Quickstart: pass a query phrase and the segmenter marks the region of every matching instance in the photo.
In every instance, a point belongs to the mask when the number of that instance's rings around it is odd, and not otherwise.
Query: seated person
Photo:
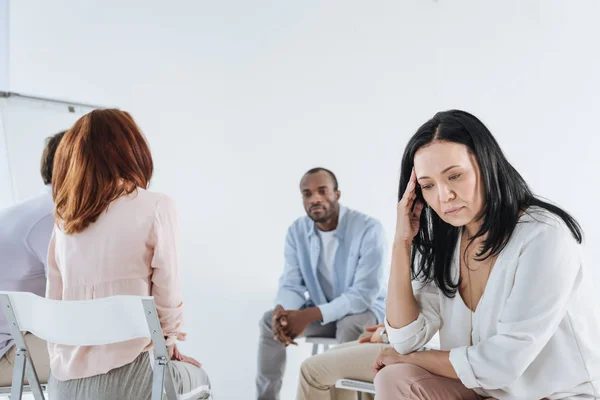
[[[301,180],[300,187],[307,216],[296,220],[288,230],[285,248],[285,266],[280,282],[275,309],[266,312],[260,322],[260,339],[258,355],[258,375],[256,381],[258,399],[279,399],[286,356],[286,345],[295,344],[294,339],[300,335],[334,338],[340,343],[356,340],[366,327],[382,321],[385,295],[384,274],[385,252],[385,237],[381,224],[373,218],[339,205],[340,194],[336,177],[331,171],[317,167],[307,172]],[[308,300],[304,295],[308,291]]]
[[[315,355],[307,359],[302,363],[296,400],[356,400],[356,392],[348,390],[335,388],[335,383],[340,379],[350,379],[368,382],[373,382],[373,362],[381,350],[389,345],[385,333],[384,323],[366,328],[359,340],[337,345],[323,353]],[[373,399],[372,394],[364,393],[363,400]]]
[[[389,343],[384,324],[380,324],[366,328],[359,340],[334,346],[327,351],[308,358],[302,363],[296,400],[356,400],[356,392],[351,390],[338,389],[334,386],[339,379],[349,379],[372,383],[374,378],[373,367],[373,362],[382,349],[389,347]],[[434,337],[425,347],[430,348],[439,348],[438,338]],[[375,399],[373,395],[369,393],[362,393],[363,400]]]
[[[199,362],[180,353],[175,342],[183,337],[183,305],[179,279],[177,214],[173,201],[163,194],[146,190],[153,174],[153,161],[147,142],[130,115],[119,110],[104,109],[93,111],[79,119],[65,135],[57,151],[52,185],[56,208],[56,225],[49,248],[47,298],[59,300],[76,300],[95,299],[118,295],[153,296],[172,362],[167,363],[175,382],[175,390],[189,399],[208,398],[209,380]],[[149,353],[151,342],[149,338],[139,338],[124,342],[97,346],[68,346],[49,343],[51,373],[48,390],[51,399],[150,400],[152,388],[152,371]]]
[[[487,127],[477,117],[462,111],[453,110],[439,113],[419,128],[406,147],[402,163],[397,221],[386,307],[386,330],[392,347],[383,349],[374,362],[376,395],[378,400],[414,399],[596,399],[600,397],[600,304],[598,292],[583,259],[581,226],[566,211],[535,196],[522,177],[508,161]],[[439,330],[441,350],[417,351]]]
[[[53,210],[54,206],[50,186],[51,182],[54,156],[64,132],[61,132],[47,139],[41,162],[41,174],[45,187],[39,195],[8,208],[0,212],[0,289],[4,291],[18,291],[31,292],[44,297],[46,289],[46,262],[49,242],[54,224]],[[11,386],[16,348],[3,312],[0,312],[0,387]],[[46,342],[27,332],[25,338],[30,354],[34,362],[41,383],[47,383],[49,372],[48,350]]]

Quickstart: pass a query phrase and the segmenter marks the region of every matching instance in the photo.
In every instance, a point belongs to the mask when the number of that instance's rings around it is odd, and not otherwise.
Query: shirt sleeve
[[[179,278],[178,251],[178,218],[174,202],[169,198],[165,196],[156,205],[154,222],[150,236],[150,243],[153,248],[153,255],[151,263],[152,271],[152,285],[151,294],[154,298],[163,334],[167,339],[167,345],[173,344],[183,325],[183,304]]]
[[[39,260],[40,269],[43,269],[47,276],[48,270],[48,263],[47,265],[49,242],[53,231],[54,223],[54,215],[47,215],[36,223],[27,234],[26,243],[32,253],[37,260]]]
[[[473,346],[455,348],[450,353],[450,360],[457,374],[467,388],[499,389],[508,386],[519,378],[526,369],[531,365],[554,334],[565,315],[569,301],[575,294],[582,280],[582,256],[580,248],[566,227],[559,227],[547,224],[542,231],[527,240],[520,253],[512,290],[506,302],[497,326],[497,334],[488,338]]]
[[[296,242],[292,226],[288,230],[285,241],[284,256],[284,270],[280,279],[278,292],[276,298],[276,304],[280,305],[287,310],[299,310],[306,302],[305,293],[307,289],[298,262]]]
[[[47,265],[47,273],[46,298],[57,300],[63,300],[63,289],[62,276],[57,263],[55,254],[56,238],[56,231],[57,227],[56,226],[52,232],[49,244],[46,263]]]
[[[430,341],[438,331],[441,325],[439,292],[434,282],[425,284],[414,280],[412,284],[415,298],[419,307],[420,312],[416,320],[401,328],[394,328],[390,326],[386,317],[385,322],[386,330],[389,341],[397,352],[401,354],[408,354],[418,350],[430,342]]]
[[[358,258],[358,264],[356,268],[353,283],[344,293],[327,304],[319,305],[320,310],[323,317],[322,323],[326,324],[333,321],[337,321],[347,315],[361,313],[367,310],[372,306],[381,290],[384,280],[384,260],[386,249],[386,241],[383,229],[380,223],[375,224],[366,231],[360,247]]]

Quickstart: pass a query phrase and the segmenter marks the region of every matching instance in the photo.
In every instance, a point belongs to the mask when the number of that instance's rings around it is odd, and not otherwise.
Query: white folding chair
[[[331,345],[337,344],[336,338],[320,337],[306,337],[305,340],[306,343],[312,343],[312,356],[316,355],[319,351],[319,346],[323,345],[323,351],[327,351]]]
[[[349,379],[340,379],[336,381],[335,387],[337,388],[349,390],[356,391],[358,400],[362,400],[362,393],[368,393],[375,394],[375,387],[373,383],[369,382],[362,381]]]
[[[12,399],[11,394],[11,387],[9,386],[7,387],[0,387],[0,399],[4,399],[5,398],[9,400],[11,400]],[[32,389],[30,385],[23,385],[23,394],[32,393]],[[41,384],[42,391],[43,393],[47,393],[47,384]]]
[[[11,400],[22,400],[24,374],[26,373],[35,400],[44,400],[42,389],[22,332],[27,331],[51,343],[79,346],[103,345],[143,337],[151,338],[153,345],[152,363],[153,367],[152,400],[162,400],[165,393],[168,400],[183,400],[187,395],[178,396],[175,390],[173,378],[168,367],[169,357],[153,298],[140,296],[116,296],[92,300],[76,301],[60,301],[43,298],[31,293],[0,291],[0,304],[4,312],[17,348],[11,391]]]

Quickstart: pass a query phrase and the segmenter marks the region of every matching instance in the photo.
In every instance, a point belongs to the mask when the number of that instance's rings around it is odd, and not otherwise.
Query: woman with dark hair
[[[594,399],[600,397],[600,302],[583,261],[581,245],[583,235],[580,226],[567,212],[533,195],[525,181],[506,159],[494,137],[482,122],[469,113],[455,110],[439,113],[423,125],[409,141],[402,160],[397,221],[386,307],[386,332],[392,347],[382,350],[374,364],[377,399],[478,399],[488,397],[500,399]],[[439,332],[440,350],[417,351]]]
[[[165,195],[147,190],[153,171],[152,157],[145,138],[130,115],[117,109],[93,111],[79,119],[64,136],[55,155],[52,183],[56,222],[48,253],[47,298],[59,300],[81,300],[123,295],[153,296],[161,325],[172,360],[168,365],[175,382],[175,390],[189,399],[208,398],[210,387],[208,377],[197,361],[180,353],[175,342],[182,339],[183,305],[179,282],[177,251],[177,215],[173,201]],[[141,338],[102,346],[69,346],[49,344],[51,375],[48,394],[55,399],[135,400],[151,399],[152,371],[148,352],[151,348],[150,338]]]

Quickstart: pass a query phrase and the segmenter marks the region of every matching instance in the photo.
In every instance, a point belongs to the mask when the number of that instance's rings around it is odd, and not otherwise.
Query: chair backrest
[[[169,400],[177,400],[173,378],[168,368],[169,358],[153,297],[143,296],[115,296],[92,300],[74,301],[62,301],[47,299],[28,292],[14,292],[0,291],[0,307],[2,307],[17,347],[11,392],[12,399],[22,399],[23,385],[23,378],[26,371],[35,398],[40,400],[44,399],[41,386],[22,333],[28,331],[50,343],[79,346],[104,345],[144,337],[151,338],[153,345],[153,369],[152,400],[162,400],[164,389]]]
[[[91,300],[75,301],[62,301],[47,299],[28,292],[10,292],[0,291],[0,302],[3,295],[8,296],[21,331],[28,331],[49,342],[58,344],[82,346],[108,344],[143,337],[151,338],[142,300],[154,301],[152,297],[136,296],[117,296]]]

